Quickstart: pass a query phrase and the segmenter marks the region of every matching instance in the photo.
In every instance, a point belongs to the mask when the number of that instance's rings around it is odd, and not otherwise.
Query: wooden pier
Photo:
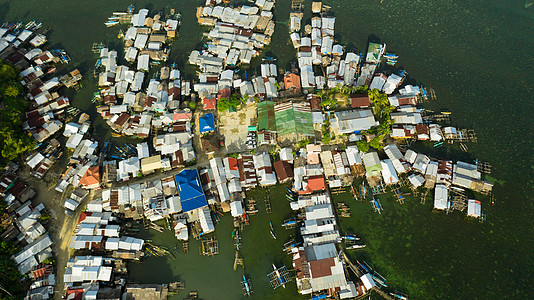
[[[213,237],[202,240],[201,247],[201,254],[205,256],[213,256],[219,254],[218,247],[218,241]]]
[[[348,207],[344,202],[340,202],[338,203],[337,204],[337,208],[339,217],[351,217],[350,211],[350,207]]]
[[[267,194],[265,200],[266,211],[267,213],[271,213],[272,212],[270,198],[269,194]]]
[[[467,207],[467,202],[468,198],[466,194],[462,192],[456,191],[457,192],[452,192],[451,199],[452,205],[451,210],[453,210],[464,211]]]
[[[243,258],[239,257],[239,252],[237,251],[236,250],[234,262],[233,269],[235,271],[237,270],[237,266],[240,265],[244,268],[244,262]]]
[[[187,241],[182,241],[182,244],[183,250],[185,254],[189,253],[189,242]]]
[[[490,174],[491,172],[492,167],[488,162],[484,162],[476,161],[477,171],[478,171],[482,173]]]

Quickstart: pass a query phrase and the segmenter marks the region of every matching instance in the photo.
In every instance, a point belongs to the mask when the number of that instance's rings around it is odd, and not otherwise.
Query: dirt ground
[[[247,105],[241,108],[236,112],[231,113],[229,112],[219,113],[218,123],[219,121],[219,133],[224,136],[226,153],[244,152],[248,151],[246,144],[247,133],[248,131],[248,126],[256,124],[257,120],[256,107],[256,103],[248,103]]]

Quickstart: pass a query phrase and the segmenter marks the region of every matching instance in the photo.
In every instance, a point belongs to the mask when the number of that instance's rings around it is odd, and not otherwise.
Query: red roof
[[[87,216],[91,216],[92,214],[92,212],[82,212],[79,218],[78,223],[80,223],[85,220]]]
[[[66,292],[67,298],[65,299],[76,300],[83,300],[84,290],[83,288],[68,288]]]
[[[216,107],[216,98],[212,97],[214,98],[204,98],[203,101],[203,109],[206,110],[214,110]]]
[[[315,176],[311,176],[308,178],[308,182],[306,186],[304,191],[300,191],[299,194],[310,194],[316,191],[320,191],[325,190],[325,183],[324,179],[322,175],[317,175]]]
[[[284,77],[284,81],[285,89],[288,90],[293,89],[297,92],[299,92],[301,91],[301,87],[300,76],[297,75],[293,73],[290,73]]]
[[[228,157],[228,162],[230,170],[239,170],[238,166],[238,162],[236,158]]]
[[[332,275],[331,267],[335,266],[335,262],[334,258],[326,258],[328,259],[323,259],[309,262],[310,266],[311,273],[313,278],[318,278]]]
[[[187,121],[191,119],[192,117],[192,113],[179,113],[175,112],[173,116],[173,121]]]
[[[217,100],[220,100],[222,98],[230,98],[231,96],[231,90],[229,88],[225,88],[219,91],[218,90],[217,96]]]
[[[89,168],[79,182],[79,185],[86,186],[91,186],[97,184],[101,183],[100,182],[99,166],[96,166]]]

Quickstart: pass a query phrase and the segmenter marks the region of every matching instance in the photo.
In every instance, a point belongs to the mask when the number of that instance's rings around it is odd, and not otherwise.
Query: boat
[[[407,295],[404,295],[404,294],[397,291],[393,292],[390,292],[389,294],[396,299],[407,300],[408,300],[408,299]]]
[[[292,219],[288,219],[283,222],[282,225],[284,227],[292,226],[296,226],[296,221],[293,217]]]
[[[253,292],[250,285],[250,279],[246,279],[245,275],[243,275],[243,279],[242,284],[244,285],[243,289],[244,291],[244,295],[249,296],[251,296]]]
[[[108,17],[108,20],[111,21],[118,21],[119,19],[119,17],[115,15]]]
[[[127,10],[128,14],[132,14],[134,10],[134,8],[135,8],[133,4],[130,4],[130,5]]]
[[[382,210],[383,210],[379,200],[374,198],[373,196],[373,200],[370,201],[372,204],[376,212],[378,212],[380,215]]]
[[[422,95],[424,99],[428,99],[428,95],[427,92],[423,86],[420,87],[420,88]]]
[[[107,27],[112,27],[117,25],[120,23],[117,21],[108,21],[104,23]]]
[[[356,245],[352,245],[345,247],[350,250],[365,248],[367,246],[365,245],[358,245],[354,244]]]
[[[465,144],[461,143],[460,144],[460,149],[465,152],[468,152],[468,148]]]
[[[272,57],[267,57],[267,56],[262,59],[265,61],[269,61],[273,62],[277,60],[276,58]]]
[[[384,287],[388,287],[385,283],[386,279],[378,273],[377,272],[373,272],[371,275],[371,276],[375,282],[379,284],[380,286]]]
[[[350,234],[347,234],[341,237],[345,240],[356,241],[360,240],[360,238],[354,235]]]
[[[357,194],[353,186],[351,184],[351,189],[353,196],[355,199],[356,200],[358,200]]]
[[[279,283],[283,286],[284,289],[285,287],[285,282],[283,280],[281,275],[279,271],[274,264],[272,265],[277,278]]]
[[[360,185],[361,196],[364,198],[368,195],[367,194],[368,191],[364,184]]]
[[[438,142],[435,142],[433,146],[435,148],[437,148],[442,147],[442,146],[444,142],[442,141]]]
[[[491,201],[491,205],[494,206],[495,202],[495,198],[494,194],[492,194]]]
[[[276,240],[277,238],[274,232],[274,231],[271,230],[270,233],[272,238]]]

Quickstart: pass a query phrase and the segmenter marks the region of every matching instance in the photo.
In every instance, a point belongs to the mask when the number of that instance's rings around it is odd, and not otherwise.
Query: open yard
[[[224,137],[226,153],[231,153],[247,151],[246,142],[248,126],[252,125],[256,125],[256,103],[248,103],[247,105],[241,108],[236,112],[229,112],[219,113],[219,134]]]

